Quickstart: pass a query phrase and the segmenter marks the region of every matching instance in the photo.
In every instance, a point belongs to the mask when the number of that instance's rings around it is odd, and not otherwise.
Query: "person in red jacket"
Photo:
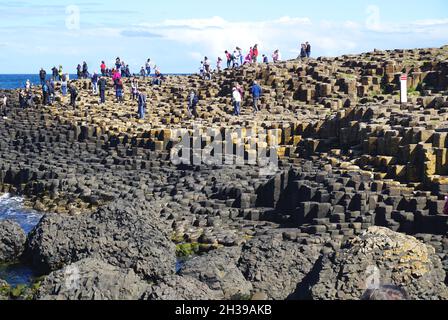
[[[252,55],[254,64],[255,63],[257,63],[258,55],[259,57],[258,45],[256,44],[253,48],[253,53]]]
[[[107,69],[106,65],[104,61],[103,60],[100,67],[102,76],[106,76],[106,69]]]

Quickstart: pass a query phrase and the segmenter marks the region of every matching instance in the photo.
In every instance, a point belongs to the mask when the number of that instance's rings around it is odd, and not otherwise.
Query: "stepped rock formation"
[[[39,88],[34,89],[36,107],[22,110],[17,106],[17,91],[5,91],[12,103],[7,120],[0,119],[0,192],[24,195],[29,206],[50,213],[28,237],[24,257],[43,273],[54,272],[87,259],[96,259],[126,273],[131,269],[143,282],[152,281],[153,285],[143,296],[148,299],[223,299],[240,295],[280,299],[303,297],[353,299],[362,294],[360,287],[347,291],[325,280],[315,288],[309,288],[321,262],[330,275],[343,262],[327,260],[349,241],[361,236],[371,227],[385,227],[394,232],[411,235],[435,251],[418,251],[432,260],[423,267],[435,269],[433,280],[411,281],[401,278],[394,281],[410,290],[409,295],[414,299],[443,298],[444,274],[448,269],[448,217],[442,214],[448,190],[448,47],[429,49],[378,51],[362,54],[246,66],[214,75],[211,81],[196,76],[168,76],[160,87],[141,77],[139,87],[149,97],[146,120],[137,120],[137,103],[131,100],[127,91],[124,104],[115,103],[111,80],[106,95],[106,104],[100,105],[98,97],[91,94],[91,83],[87,80],[75,80],[79,93],[76,109],[68,106],[68,99],[58,96],[53,106],[41,106]],[[176,276],[176,249],[193,248],[210,268],[189,260]],[[232,116],[231,91],[235,84],[241,85],[245,92],[241,118]],[[249,87],[255,79],[262,87],[261,112],[253,115]],[[192,89],[200,95],[198,120],[187,117],[187,96]],[[173,156],[179,155],[180,137],[193,143],[192,152],[180,158],[196,160],[191,164],[172,162]],[[408,74],[409,102],[402,105],[399,100],[400,75]],[[239,153],[241,157],[225,157],[225,163],[202,163],[204,154],[223,159],[221,149]],[[258,154],[279,158],[278,165],[266,168],[266,163],[251,162]],[[394,234],[386,235],[404,247],[410,239]],[[342,252],[355,263],[359,257],[349,250]],[[235,248],[237,255],[229,258],[223,247]],[[228,269],[222,272],[223,259],[229,259]],[[393,271],[393,262],[385,265],[386,271]],[[403,274],[414,267],[405,264]],[[425,290],[430,281],[435,291]],[[369,245],[358,239],[358,247]],[[335,289],[325,293],[322,287]],[[383,259],[375,254],[369,259]],[[195,139],[197,132],[203,141]]]

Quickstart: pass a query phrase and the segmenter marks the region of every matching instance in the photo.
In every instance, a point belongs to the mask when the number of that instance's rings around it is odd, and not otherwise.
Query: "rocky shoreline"
[[[381,284],[392,284],[404,288],[411,299],[447,299],[448,243],[448,217],[443,214],[444,198],[448,190],[448,126],[448,46],[440,49],[377,51],[361,55],[253,66],[224,72],[208,82],[195,76],[169,76],[162,86],[151,86],[148,80],[140,80],[141,89],[148,95],[149,107],[146,121],[135,119],[136,104],[129,99],[120,105],[113,102],[114,91],[109,87],[106,105],[99,105],[96,97],[90,94],[90,82],[82,80],[75,82],[80,92],[76,111],[59,98],[53,106],[22,110],[18,107],[16,91],[5,91],[12,103],[7,120],[0,120],[0,192],[24,196],[29,206],[47,214],[26,238],[10,222],[0,222],[0,262],[13,262],[19,259],[30,264],[44,276],[37,285],[21,296],[36,299],[188,299],[360,299],[366,288],[369,267],[379,269]],[[173,165],[169,153],[176,144],[175,130],[181,128],[192,130],[199,124],[219,131],[232,128],[244,128],[242,137],[233,139],[232,148],[243,147],[246,157],[278,140],[280,161],[276,172],[263,176],[258,165]],[[254,79],[264,88],[260,114],[253,116],[247,99],[241,118],[230,117],[230,90],[236,81],[247,91]],[[397,101],[397,74],[409,73],[411,98],[406,107]],[[186,96],[192,88],[202,97],[199,106],[200,120],[186,118]],[[267,128],[267,142],[249,143],[252,128]],[[179,256],[190,256],[176,273],[176,263]],[[3,288],[0,293],[12,298],[11,292]],[[9,287],[1,281],[0,288]]]

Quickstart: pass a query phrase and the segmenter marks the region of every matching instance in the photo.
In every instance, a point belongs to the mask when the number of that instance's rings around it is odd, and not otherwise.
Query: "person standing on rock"
[[[26,107],[26,93],[22,90],[20,90],[19,93],[19,105],[21,109],[25,109]]]
[[[146,109],[147,105],[146,106],[147,100],[147,99],[146,95],[142,92],[137,92],[138,98],[138,109],[139,119],[142,120],[145,118]]]
[[[7,120],[7,103],[8,99],[6,95],[4,95],[2,99],[1,113],[3,117],[3,119]]]
[[[57,81],[58,75],[58,70],[55,65],[52,69],[52,79],[53,81]]]
[[[138,83],[136,79],[133,79],[131,82],[131,91],[132,99],[133,101],[138,99],[139,96]]]
[[[43,105],[47,105],[49,102],[49,88],[48,81],[46,81],[42,86],[42,103]]]
[[[82,71],[83,78],[86,79],[89,77],[88,68],[88,66],[86,62],[84,60],[83,64]]]
[[[26,92],[30,92],[31,90],[31,84],[29,79],[27,79],[25,86],[25,88]]]
[[[232,60],[231,57],[231,55],[226,49],[225,53],[227,61],[227,69],[230,69]]]
[[[93,95],[97,95],[98,93],[98,82],[99,78],[97,73],[95,71],[94,73],[91,80],[92,80],[92,89]]]
[[[121,62],[120,58],[118,57],[117,56],[115,66],[116,72],[120,72],[121,66],[122,65]]]
[[[75,110],[76,106],[76,100],[78,96],[78,92],[74,84],[72,83],[70,86],[69,90],[70,92],[70,104]]]
[[[235,86],[232,91],[233,91],[232,95],[234,108],[234,116],[239,116],[241,107],[242,98],[241,94]]]
[[[104,104],[105,102],[105,95],[107,86],[107,82],[105,78],[106,77],[101,77],[98,83],[99,90],[100,94],[100,104]]]
[[[144,78],[146,78],[147,73],[144,67],[142,66],[140,70],[140,76]]]
[[[277,48],[277,50],[275,50],[272,56],[274,64],[275,63],[276,63],[280,61],[281,59],[280,52]]]
[[[106,63],[105,65],[105,61],[102,61],[100,67],[101,73],[103,77],[106,76],[107,68]]]
[[[55,82],[52,80],[50,80],[49,85],[49,91],[50,105],[52,105],[54,103],[55,99]]]
[[[218,73],[221,73],[222,69],[222,60],[219,56],[216,64],[216,68]]]
[[[242,66],[244,61],[243,62],[244,58],[243,53],[242,54],[242,49],[238,47],[236,47],[236,49],[238,53],[239,62],[240,66]]]
[[[204,65],[205,75],[204,75],[206,79],[211,80],[212,77],[211,76],[210,62],[207,56],[206,58],[205,56],[204,61]]]
[[[269,62],[268,57],[264,54],[262,55],[263,59],[263,63],[265,64],[268,64]]]
[[[65,97],[67,96],[68,88],[68,83],[65,75],[62,76],[61,84],[61,88],[62,96]]]
[[[62,81],[63,72],[63,68],[61,64],[59,67],[58,73],[59,81]]]
[[[117,101],[118,103],[122,103],[124,102],[123,89],[124,88],[123,83],[121,79],[122,78],[118,79],[116,86],[116,95]]]
[[[46,80],[46,76],[47,74],[46,72],[42,67],[39,73],[39,74],[41,85],[45,85],[44,84]]]
[[[79,63],[77,67],[77,78],[80,79],[82,78],[82,67]]]
[[[252,55],[253,59],[253,63],[257,63],[258,61],[259,52],[258,49],[258,45],[256,44],[253,48],[253,53]]]
[[[257,113],[260,111],[258,107],[259,101],[262,94],[262,88],[260,87],[256,81],[254,81],[252,86],[251,91],[253,99],[253,104],[254,112]]]
[[[189,96],[188,101],[188,108],[187,110],[190,118],[194,118],[198,117],[197,109],[198,101],[199,103],[199,98],[197,95],[194,90],[192,90]]]
[[[307,58],[310,58],[311,56],[311,44],[308,42],[307,41],[305,45],[306,47],[305,49]]]
[[[301,59],[305,59],[307,57],[306,50],[306,45],[302,43],[301,45],[300,58]]]
[[[148,59],[145,65],[146,70],[146,74],[149,78],[151,74],[151,59]]]

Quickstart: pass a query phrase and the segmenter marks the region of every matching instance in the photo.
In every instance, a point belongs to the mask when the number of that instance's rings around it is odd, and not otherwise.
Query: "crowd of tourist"
[[[151,59],[147,59],[145,63],[137,74],[132,74],[129,65],[118,56],[112,67],[108,67],[104,60],[99,64],[100,72],[90,73],[86,61],[76,67],[78,79],[87,79],[91,80],[92,95],[99,95],[99,104],[106,104],[106,93],[109,83],[114,89],[116,103],[122,104],[127,89],[129,89],[131,99],[138,104],[137,115],[139,119],[144,119],[147,106],[147,97],[139,87],[139,78],[150,78],[149,85],[160,86],[165,79],[158,66],[152,63]],[[200,64],[199,73],[200,77],[205,80],[212,80],[214,73],[222,73],[224,60],[228,69],[234,69],[242,66],[262,63],[266,64],[270,62],[268,55],[264,54],[260,55],[259,45],[255,44],[245,53],[237,45],[233,51],[224,50],[225,59],[218,57],[216,63],[216,67],[213,71],[211,59],[204,57]],[[43,105],[51,105],[55,102],[56,92],[56,83],[59,83],[60,91],[63,101],[70,94],[70,104],[74,109],[79,94],[74,82],[69,80],[69,74],[64,72],[62,65],[53,67],[51,71],[51,77],[47,77],[46,71],[42,68],[39,73],[42,95],[41,101]],[[237,116],[241,115],[241,109],[244,104],[245,99],[243,87],[236,83],[232,90],[233,114]],[[32,93],[31,85],[28,79],[24,90],[19,90],[19,101],[22,108],[34,105],[35,98]],[[255,113],[260,112],[259,103],[263,93],[261,86],[255,80],[250,87],[250,92],[252,99],[252,106]],[[191,91],[187,100],[187,112],[190,117],[199,117],[197,110],[200,98],[197,92]],[[311,45],[307,42],[301,45],[299,59],[311,58]],[[281,51],[277,49],[270,55],[272,63],[278,63],[282,61]],[[130,87],[125,86],[124,78],[129,78]]]

